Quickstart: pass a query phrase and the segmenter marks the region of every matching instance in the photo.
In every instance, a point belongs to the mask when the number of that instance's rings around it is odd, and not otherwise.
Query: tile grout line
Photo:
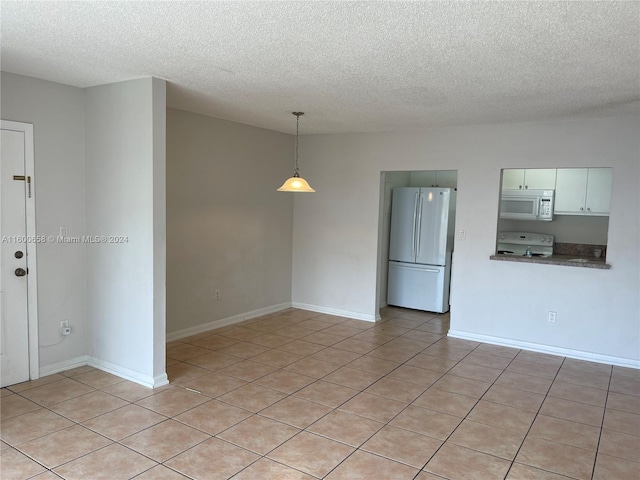
[[[613,367],[611,367],[611,370],[607,390],[607,394],[605,399],[605,403],[603,409],[603,415],[600,427],[594,460],[594,463],[592,468],[591,479],[593,479],[595,475],[596,465],[597,465],[600,445],[604,428],[605,419],[607,414],[607,403],[609,399],[609,395],[611,384],[613,377]]]
[[[544,394],[544,398],[537,410],[533,419],[523,438],[523,439],[515,454],[508,471],[504,478],[506,478],[516,462],[516,459],[529,435],[530,431],[538,416],[540,411],[541,410],[556,379],[567,357],[563,357],[563,359],[559,366],[557,371],[548,388],[546,393]],[[546,471],[558,475],[563,475],[558,472],[553,472],[537,467],[529,465],[530,467],[535,468],[539,468],[544,471]]]
[[[82,455],[63,464],[53,467],[57,468],[61,466],[74,461],[78,459],[89,455],[115,444],[117,444],[129,450],[152,460],[157,465],[155,465],[149,469],[154,468],[158,465],[164,465],[164,462],[160,462],[151,458],[146,455],[139,452],[128,446],[121,443],[125,439],[163,423],[170,419],[174,420],[182,425],[193,428],[206,434],[209,437],[197,444],[192,446],[185,450],[174,455],[165,461],[168,461],[192,449],[213,438],[233,446],[252,453],[253,454],[258,456],[258,458],[238,471],[233,474],[236,475],[247,468],[264,458],[286,466],[287,467],[298,471],[302,471],[298,468],[290,465],[283,464],[276,460],[270,459],[268,456],[272,451],[278,448],[292,439],[304,432],[312,435],[316,435],[322,438],[325,438],[331,441],[353,448],[353,451],[331,469],[327,474],[328,475],[341,465],[354,454],[359,451],[363,452],[404,465],[413,468],[417,468],[412,465],[407,464],[400,460],[384,456],[386,455],[368,451],[362,449],[362,446],[381,431],[384,427],[390,426],[391,422],[405,411],[407,410],[409,406],[414,406],[417,408],[424,408],[428,410],[432,410],[428,406],[422,406],[414,405],[415,400],[423,395],[447,374],[463,379],[474,380],[479,380],[476,378],[460,376],[450,372],[462,363],[468,358],[471,353],[475,352],[484,354],[484,352],[477,352],[479,348],[484,344],[481,342],[471,350],[466,352],[464,356],[458,360],[454,359],[456,362],[450,366],[443,372],[437,372],[428,368],[416,367],[414,368],[420,368],[427,371],[437,373],[439,376],[427,386],[412,383],[405,380],[396,380],[400,382],[405,382],[412,385],[421,387],[423,388],[422,392],[397,413],[391,417],[387,422],[380,422],[382,426],[373,433],[367,437],[367,439],[359,443],[359,445],[355,447],[349,444],[322,434],[309,431],[308,428],[315,424],[334,412],[339,411],[340,407],[362,393],[367,393],[370,395],[386,399],[398,401],[405,404],[404,400],[400,400],[377,393],[369,392],[365,391],[367,390],[380,382],[384,379],[395,379],[389,376],[401,367],[407,365],[407,363],[419,355],[432,355],[429,353],[425,353],[425,350],[437,344],[443,340],[449,338],[444,334],[436,334],[428,330],[418,330],[418,328],[427,325],[437,317],[432,315],[429,319],[408,328],[398,324],[396,325],[401,329],[406,329],[404,333],[397,334],[397,331],[392,337],[380,344],[369,342],[365,340],[355,339],[375,346],[374,348],[366,352],[350,350],[346,348],[337,347],[336,345],[354,338],[352,338],[368,331],[371,331],[377,327],[381,326],[396,319],[402,319],[402,314],[400,313],[392,317],[386,318],[379,322],[375,322],[373,326],[362,330],[344,337],[337,342],[330,345],[319,344],[312,342],[316,345],[322,346],[321,350],[319,350],[310,354],[302,355],[302,358],[282,366],[273,365],[256,360],[252,360],[275,369],[271,372],[250,381],[222,373],[219,372],[222,369],[210,370],[206,368],[203,369],[208,371],[200,376],[209,375],[215,373],[222,375],[228,376],[231,378],[239,379],[245,382],[243,385],[236,387],[228,391],[226,391],[216,396],[212,396],[205,394],[200,394],[207,398],[204,403],[209,403],[212,399],[230,406],[244,410],[249,414],[249,416],[224,428],[224,429],[214,435],[182,422],[174,418],[174,416],[167,416],[136,403],[156,394],[157,393],[152,393],[149,395],[140,399],[132,400],[134,401],[104,391],[103,389],[123,382],[117,382],[114,384],[108,385],[100,388],[90,384],[85,383],[80,380],[73,379],[74,376],[81,375],[81,373],[72,376],[70,375],[65,375],[65,372],[61,372],[62,377],[65,377],[57,380],[33,387],[25,389],[20,392],[15,392],[8,388],[9,391],[13,394],[37,405],[39,409],[43,409],[68,420],[72,422],[72,425],[32,439],[25,443],[41,438],[72,427],[77,426],[84,428],[104,438],[111,443],[105,446]],[[316,419],[310,424],[302,428],[295,426],[294,427],[300,430],[294,435],[283,441],[264,454],[260,454],[240,445],[230,442],[217,436],[233,428],[244,421],[257,415],[263,418],[267,418],[272,421],[286,425],[288,424],[279,420],[264,416],[261,412],[273,405],[279,402],[292,397],[315,403],[329,409],[329,411]],[[52,410],[50,407],[59,403],[63,403],[67,401],[83,397],[96,392],[101,392],[119,399],[125,401],[127,404],[115,409],[104,412],[90,418],[96,418],[105,415],[121,408],[125,408],[127,406],[134,405],[145,409],[160,415],[165,418],[162,421],[153,425],[146,427],[119,440],[113,440],[88,427],[85,427],[82,423],[69,418]],[[320,381],[325,381],[331,383],[331,384],[353,389],[353,386],[347,386],[329,381],[323,379],[325,378],[341,368],[354,368],[349,366],[350,364],[364,357],[366,357],[397,363],[398,365],[373,382],[362,388],[358,388],[356,394],[351,396],[336,406],[331,406],[320,403],[314,400],[296,396],[297,393],[311,385]],[[303,373],[294,372],[294,371],[285,370],[285,368],[292,364],[302,360],[310,358],[314,355],[332,348],[359,355],[347,363],[340,364],[338,368],[320,377],[312,377]],[[23,392],[36,388],[43,387],[51,383],[55,383],[65,379],[72,379],[79,383],[92,388],[92,391],[83,393],[49,406],[45,406],[33,401],[21,394]],[[285,395],[285,397],[273,403],[268,405],[256,412],[235,405],[224,400],[219,400],[219,398],[223,396],[247,385],[256,385],[279,393]],[[415,340],[426,346],[425,346],[408,358],[398,363],[396,360],[390,360],[389,358],[384,356],[378,357],[370,354],[371,353],[392,342],[398,340],[414,340],[409,337],[412,332],[417,332],[435,335],[441,337],[433,341]],[[233,345],[240,343],[249,343],[267,348],[267,350],[247,358],[238,357],[238,363],[249,360],[257,356],[267,353],[275,351],[283,352],[283,350],[279,350],[281,346],[300,340],[305,342],[304,338],[313,334],[322,332],[350,321],[350,318],[337,323],[332,324],[314,332],[304,336],[295,338],[287,337],[291,340],[277,346],[269,346],[251,343],[251,339],[266,335],[278,335],[275,331],[290,326],[294,326],[306,321],[323,316],[320,314],[314,316],[297,320],[290,323],[289,324],[274,330],[262,331],[256,336],[246,340],[235,339],[231,337],[224,337],[223,333],[219,335],[236,342]],[[312,379],[311,382],[301,387],[294,390],[290,393],[273,388],[269,386],[261,385],[255,382],[257,382],[264,377],[280,371],[290,372],[297,375],[301,375]],[[422,467],[418,469],[417,477],[420,474],[426,466],[440,450],[443,446],[459,428],[461,424],[465,421],[473,410],[484,397],[487,393],[496,383],[501,376],[502,376],[518,357],[523,350],[518,348],[518,353],[510,359],[506,366],[502,368],[500,373],[497,378],[493,381],[480,397],[476,399],[475,403],[452,431],[444,440],[435,452],[433,453]],[[534,423],[539,416],[542,408],[545,402],[548,398],[563,398],[561,397],[551,397],[549,393],[555,382],[558,381],[558,377],[563,367],[567,367],[570,370],[574,370],[567,365],[566,364],[567,358],[562,356],[562,360],[551,382],[544,395],[542,402],[535,413],[532,421],[524,435],[523,439],[514,456],[513,460],[511,460],[509,468],[504,476],[507,476],[513,467],[516,459],[530,433]],[[602,437],[606,412],[606,408],[610,391],[612,380],[613,382],[613,367],[610,366],[611,370],[610,371],[607,390],[606,389],[607,395],[605,400],[605,404],[603,408],[603,416],[600,425],[598,440],[593,464],[591,477],[595,476],[595,469],[599,447]],[[34,458],[23,452],[16,446],[6,443],[11,448],[13,448],[22,454],[36,462],[37,464],[41,465],[47,470],[52,471],[53,469],[49,469],[43,465]],[[201,355],[205,355],[216,352],[223,353],[219,351],[227,346],[214,350],[204,347],[199,347],[199,346],[183,342],[178,342],[186,345],[195,346],[209,351]],[[187,362],[193,358],[197,358],[197,356],[186,358],[183,360],[177,360],[176,363],[199,368],[204,368]],[[475,451],[497,458],[504,459],[504,458],[495,455],[489,454],[473,449],[470,450]],[[181,388],[188,391],[188,387],[181,385],[177,385],[171,388]],[[202,403],[187,409],[184,413],[199,407]],[[188,383],[201,377],[199,376],[185,381],[183,382],[188,384]],[[356,370],[377,375],[379,374],[364,370],[360,370],[358,367]],[[580,383],[564,382],[570,384],[568,385],[582,386]],[[538,375],[531,375],[527,372],[520,374],[531,376],[538,378]],[[242,326],[240,321],[240,325],[235,326],[238,328],[251,328],[248,326]],[[576,372],[587,373],[579,368],[575,368]],[[415,431],[416,434],[425,436],[431,438],[435,438]],[[216,335],[215,330],[217,329],[213,329],[211,334],[207,336],[211,336]],[[397,428],[406,430],[410,432],[413,432],[413,430],[402,428],[404,427],[397,427]],[[369,419],[368,417],[362,417],[361,415],[349,413],[362,418]],[[447,357],[442,357],[434,354],[434,358],[449,358]],[[455,392],[450,392],[447,390],[441,390],[445,392],[461,395]],[[274,315],[270,317],[265,318],[275,318],[279,315]],[[445,413],[435,410],[433,411],[437,413]],[[519,390],[519,387],[510,387]],[[485,400],[488,402],[495,403],[490,400]],[[344,334],[333,334],[336,335],[341,336]],[[486,355],[490,355],[493,353],[486,353]],[[26,411],[23,415],[30,413]],[[568,419],[564,419],[562,420],[573,421]],[[384,336],[384,332],[379,332]],[[391,324],[390,326],[395,326],[395,324]],[[486,367],[490,369],[495,367]],[[438,387],[434,390],[440,390]],[[574,422],[577,423],[582,424],[582,422]],[[522,390],[521,391],[525,392],[528,390]],[[12,418],[20,417],[20,415],[17,416]],[[539,377],[543,379],[547,377]],[[558,417],[556,418],[562,419],[562,417]],[[439,438],[435,440],[441,441]],[[437,324],[433,323],[434,327]],[[144,472],[135,475],[140,475]],[[260,330],[253,330],[257,332]],[[474,361],[472,364],[476,365]],[[513,373],[520,373],[516,371]],[[464,397],[468,396],[463,394]],[[175,472],[176,470],[170,469]],[[478,365],[484,367],[484,365]],[[379,420],[373,420],[377,422]],[[228,326],[229,328],[233,326]],[[225,353],[224,353],[226,355],[230,355]],[[149,470],[148,468],[145,472]],[[287,352],[285,349],[284,352]]]
[[[385,427],[390,425],[392,421],[396,418],[410,406],[414,403],[410,402],[408,405],[401,410],[385,423],[384,423],[382,427],[375,432],[357,447],[355,447],[355,450],[344,459],[340,462],[331,470],[326,474],[328,475],[336,469],[350,457],[359,451],[372,454],[401,464],[406,465],[412,468],[416,468],[412,466],[398,460],[394,459],[390,459],[381,455],[377,454],[373,452],[369,452],[365,450],[361,450],[362,445],[363,445],[372,438],[378,433]],[[420,351],[415,354],[393,369],[370,385],[361,390],[359,393],[366,393],[365,390],[376,384],[376,383],[385,378],[389,375],[394,371],[404,365],[409,361],[419,355],[423,353],[426,349],[442,340],[446,338],[446,334],[439,339],[433,342]],[[425,389],[417,398],[422,395],[453,368],[461,362],[471,351],[470,351],[463,358],[459,360],[447,370],[444,372],[434,372],[436,373],[440,373],[440,376],[430,386],[425,388]],[[346,403],[358,395],[354,395],[354,396],[344,402],[333,410],[338,410],[340,406]],[[418,476],[426,464],[429,460],[425,464],[422,468],[417,468],[418,472],[417,474]],[[373,420],[367,417],[363,417],[357,414],[352,414],[366,419]],[[442,444],[430,458],[431,459],[437,452],[442,446]],[[388,398],[379,395],[373,394],[369,394],[372,395],[378,396],[381,398]],[[404,430],[411,431],[403,428],[404,427],[396,427]],[[418,432],[412,432],[420,435],[425,435]],[[430,438],[434,438],[427,435],[426,436]],[[403,335],[410,332],[405,332]],[[330,439],[336,441],[340,442],[334,439]],[[414,330],[413,328],[408,331]],[[441,439],[435,439],[439,441]],[[384,344],[389,343],[388,341]],[[439,358],[444,358],[442,357],[436,357]],[[329,438],[328,436],[324,438]],[[476,346],[474,349],[478,347]]]
[[[332,413],[340,409],[338,408],[351,400],[351,399],[356,397],[358,395],[365,392],[365,390],[369,388],[376,383],[381,380],[394,371],[398,368],[399,368],[412,358],[413,358],[421,353],[424,349],[419,352],[418,352],[413,356],[408,359],[404,362],[400,364],[392,370],[368,386],[365,387],[359,391],[359,393],[351,397],[332,409],[328,412],[317,419],[313,422],[302,429],[292,437],[284,441],[264,455],[263,458],[269,458],[270,460],[274,460],[270,458],[267,455],[287,442],[299,435],[303,432],[314,435],[317,435],[323,438],[325,438],[331,441],[335,441],[336,442],[354,449],[350,454],[337,464],[324,476],[322,477],[324,478],[337,468],[349,458],[354,454],[359,451],[363,451],[360,447],[374,436],[381,430],[390,423],[392,419],[385,423],[380,422],[383,426],[371,435],[363,442],[357,447],[355,447],[349,444],[343,442],[339,440],[328,437],[324,435],[307,430],[309,427],[318,422]],[[277,420],[269,418],[271,417],[266,417],[260,414],[260,412],[270,407],[265,407],[265,408],[258,412],[256,412],[256,414],[274,421],[279,421]],[[403,463],[393,459],[387,459],[386,457],[372,453],[374,455],[405,465],[407,465]],[[367,354],[363,354],[357,358],[353,360],[353,361],[341,366],[340,368],[344,368],[345,367],[350,363],[351,363],[359,358],[361,358]],[[396,338],[399,338],[399,336],[382,344],[377,346],[376,349],[383,345],[384,345],[392,341]],[[324,376],[317,379],[316,378],[316,382],[321,380],[325,377],[329,375],[334,372],[330,372]],[[303,387],[288,395],[293,397],[295,393],[307,387]],[[441,338],[425,347],[425,349],[432,345],[443,338],[445,337],[441,337]],[[364,418],[370,420],[372,420],[366,417],[361,417],[360,415],[354,414],[350,414]],[[428,387],[422,392],[424,393],[430,387]],[[299,428],[299,427],[292,425],[290,425],[296,427],[294,428]],[[418,474],[420,473],[420,469],[418,469]],[[287,465],[287,467],[292,468],[294,467],[292,467]],[[379,398],[387,398],[382,396]],[[413,467],[408,465],[409,467],[414,468],[416,467]],[[326,347],[330,349],[331,346]],[[410,403],[405,409],[410,405],[412,404]],[[358,333],[359,334],[354,334],[354,336],[360,334]],[[368,453],[372,452],[368,452],[364,451],[364,452]],[[248,466],[244,468],[247,468],[251,465]],[[353,338],[351,337],[353,336],[349,337],[347,338]],[[380,358],[378,357],[373,357],[376,358]],[[409,332],[405,332],[405,334],[407,333]],[[316,403],[318,402],[314,402],[312,403]],[[349,412],[345,412],[343,413],[347,413]],[[283,423],[285,422],[281,422],[279,423]],[[222,433],[224,432],[220,432],[218,433]],[[375,350],[374,348],[372,351]],[[281,401],[284,400],[283,398]],[[380,322],[383,323],[385,322]],[[329,328],[331,327],[326,327]],[[356,353],[358,352],[353,352]],[[335,384],[338,385],[340,384]],[[284,397],[287,398],[289,397]],[[289,425],[291,424],[286,424]],[[231,428],[233,427],[228,427]],[[257,459],[256,462],[258,461]]]
[[[426,471],[424,470],[427,465],[437,454],[447,442],[449,439],[462,424],[467,418],[471,412],[478,404],[486,393],[495,383],[499,377],[499,375],[485,391],[476,401],[474,405],[470,408],[466,415],[464,416],[460,422],[452,431],[442,442],[440,446],[427,461],[419,471]],[[475,351],[483,343],[481,343],[475,347],[470,351],[461,359],[453,366],[446,372],[448,372],[463,361],[467,356]],[[511,360],[507,365],[507,366],[511,364],[515,356]],[[490,455],[496,458],[502,458],[494,455]],[[506,366],[502,372],[506,371]],[[434,473],[433,472],[426,472],[430,473]],[[519,349],[518,353],[521,351]],[[465,378],[464,376],[460,378]],[[453,391],[449,393],[454,393]],[[468,398],[473,398],[472,396]],[[470,449],[476,451],[478,450]],[[479,453],[484,453],[483,451]],[[462,447],[465,448],[467,447]],[[508,469],[507,472],[508,474]]]

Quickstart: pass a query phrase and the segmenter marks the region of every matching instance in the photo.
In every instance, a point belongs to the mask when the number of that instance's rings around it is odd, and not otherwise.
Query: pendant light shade
[[[298,148],[299,126],[299,117],[305,113],[302,112],[292,112],[292,114],[296,116],[296,128],[295,151],[295,168],[293,176],[287,179],[277,191],[286,192],[305,192],[309,193],[315,191],[304,178],[300,177],[298,165]]]
[[[316,192],[308,183],[304,178],[295,175],[285,181],[281,187],[277,189],[277,191],[292,192]]]

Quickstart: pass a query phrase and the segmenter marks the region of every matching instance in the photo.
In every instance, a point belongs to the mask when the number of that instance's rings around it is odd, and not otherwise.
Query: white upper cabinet
[[[502,189],[522,189],[524,185],[524,179],[525,169],[503,169]]]
[[[571,168],[569,169],[558,169],[557,173],[554,214],[605,216],[609,214],[612,180],[612,168]]]
[[[435,185],[436,171],[432,170],[427,171],[414,171],[410,173],[410,186],[415,187],[427,187]]]
[[[430,187],[453,188],[457,188],[457,170],[445,170],[441,171],[421,171],[411,172],[410,182],[411,186],[422,187]]]
[[[570,169],[558,169],[557,175],[554,210],[555,213],[583,214],[586,200],[586,191],[588,175],[588,168],[572,168]]]
[[[612,168],[590,168],[587,181],[586,202],[586,208],[587,214],[602,215],[609,215],[612,187]]]
[[[556,189],[556,169],[503,169],[503,178],[502,189]]]

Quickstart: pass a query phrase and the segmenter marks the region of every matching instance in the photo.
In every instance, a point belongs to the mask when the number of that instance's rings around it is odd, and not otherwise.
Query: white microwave
[[[552,221],[554,208],[554,190],[516,190],[506,189],[502,191],[500,206],[500,218],[507,219],[523,220],[546,221]]]

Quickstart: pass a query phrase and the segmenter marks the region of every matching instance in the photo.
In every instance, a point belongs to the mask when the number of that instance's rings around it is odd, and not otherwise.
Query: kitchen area
[[[606,261],[612,178],[612,168],[560,168],[556,169],[503,169],[502,176],[499,209],[498,230],[496,236],[496,251],[490,258],[494,260],[604,269],[610,268]]]
[[[490,256],[491,260],[508,262],[531,263],[597,269],[610,269],[607,259],[607,251],[613,168],[568,168],[522,169],[502,169],[501,177],[495,250]],[[379,295],[381,307],[388,305],[439,313],[448,312],[450,305],[449,298],[452,265],[454,258],[457,170],[435,171],[384,172],[381,185],[384,195],[381,201],[381,245]]]

